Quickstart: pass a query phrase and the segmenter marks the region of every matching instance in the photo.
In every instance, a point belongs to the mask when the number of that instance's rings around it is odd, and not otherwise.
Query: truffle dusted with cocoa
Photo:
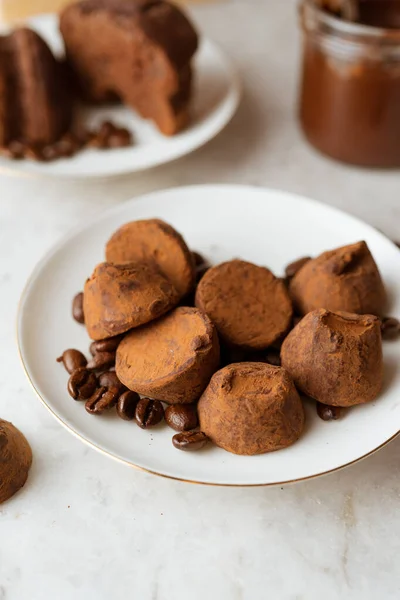
[[[289,291],[296,310],[303,315],[316,309],[323,308],[333,311],[343,311],[360,314],[382,315],[386,302],[386,292],[377,266],[366,243],[362,241],[357,243],[325,252],[316,258],[308,261],[294,276],[290,282]]]
[[[207,271],[201,280],[197,288],[195,302],[197,307],[206,312],[215,325],[221,337],[228,345],[257,350],[268,347],[281,337],[290,327],[292,316],[292,305],[284,282],[276,277],[266,268],[257,266],[251,263],[240,260],[233,260],[213,267]]]
[[[134,330],[123,339],[117,350],[116,371],[119,378],[126,387],[141,394],[173,404],[192,403],[198,399],[219,365],[219,344],[216,329],[207,316],[198,309],[185,307],[179,307],[161,319],[144,327]]]
[[[85,284],[83,305],[85,317],[85,323],[89,336],[94,340],[100,340],[120,334],[158,318],[174,307],[179,301],[178,293],[170,281],[153,268],[144,264],[137,264],[115,265],[107,263],[101,263],[96,267],[92,276]]]
[[[244,455],[254,455],[286,448],[297,440],[301,434],[304,426],[304,411],[301,400],[289,374],[282,368],[260,363],[236,363],[223,368],[214,375],[198,403],[198,412],[201,430],[217,445],[232,453]]]
[[[383,363],[380,320],[372,315],[359,315],[342,312],[334,313],[321,308],[306,315],[287,337],[283,343],[281,353],[282,365],[291,375],[298,389],[307,395],[324,404],[335,406],[347,407],[368,402],[375,399],[381,390],[383,378]]]

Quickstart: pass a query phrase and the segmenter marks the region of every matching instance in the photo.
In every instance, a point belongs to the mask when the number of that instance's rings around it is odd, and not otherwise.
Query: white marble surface
[[[120,465],[86,447],[60,427],[38,402],[24,377],[15,346],[15,317],[18,299],[26,279],[38,259],[65,231],[109,206],[144,191],[168,186],[204,182],[243,182],[270,186],[302,193],[353,212],[395,238],[398,234],[400,177],[398,172],[371,172],[343,167],[318,156],[304,143],[296,125],[294,107],[299,52],[294,0],[254,0],[196,7],[193,12],[202,28],[231,52],[243,75],[245,91],[243,105],[230,127],[208,146],[183,160],[140,176],[110,183],[86,184],[29,180],[0,176],[0,416],[15,423],[26,433],[34,452],[34,463],[28,484],[15,498],[0,507],[0,600],[100,600],[134,598],[140,600],[255,600],[269,598],[274,600],[399,599],[400,591],[398,555],[400,548],[400,471],[399,462],[400,438],[368,459],[344,471],[323,478],[282,488],[228,489],[188,485],[148,475]]]

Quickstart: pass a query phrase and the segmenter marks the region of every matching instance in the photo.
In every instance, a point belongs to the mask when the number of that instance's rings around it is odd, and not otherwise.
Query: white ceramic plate
[[[81,152],[70,158],[47,163],[39,163],[27,160],[15,161],[0,157],[0,168],[10,169],[27,174],[72,177],[107,177],[136,172],[169,162],[185,155],[200,147],[217,135],[231,119],[237,108],[240,98],[240,87],[238,75],[229,59],[219,47],[204,37],[194,61],[195,87],[192,104],[190,125],[182,132],[169,138],[162,135],[151,122],[142,119],[132,111],[121,106],[113,106],[87,109],[84,115],[84,120],[90,127],[108,119],[133,131],[135,143],[132,147],[105,151],[92,149]],[[62,39],[58,31],[58,21],[56,15],[41,15],[27,21],[26,24],[40,33],[58,55],[63,53]]]
[[[350,410],[342,420],[328,423],[319,419],[312,404],[308,404],[306,429],[300,440],[289,449],[253,457],[239,457],[212,446],[196,454],[177,451],[171,444],[172,431],[165,425],[150,431],[142,431],[134,424],[121,421],[116,415],[96,417],[87,414],[82,403],[72,401],[66,392],[67,373],[54,361],[65,348],[76,347],[87,353],[89,341],[84,328],[73,321],[70,313],[72,296],[81,289],[86,278],[104,255],[104,244],[114,230],[127,221],[140,218],[161,217],[182,232],[190,246],[204,254],[215,263],[237,256],[269,267],[278,275],[282,273],[285,265],[294,259],[363,239],[367,241],[376,259],[392,298],[390,314],[400,316],[400,251],[379,232],[354,218],[332,208],[298,196],[277,191],[248,187],[211,185],[180,188],[158,192],[123,204],[102,215],[89,225],[63,239],[37,266],[23,294],[18,319],[18,338],[21,357],[30,381],[45,405],[62,424],[84,441],[111,456],[127,463],[164,476],[201,483],[232,485],[265,485],[296,481],[329,472],[354,462],[374,451],[394,437],[400,429],[400,342],[385,342],[386,377],[384,391],[376,402]]]

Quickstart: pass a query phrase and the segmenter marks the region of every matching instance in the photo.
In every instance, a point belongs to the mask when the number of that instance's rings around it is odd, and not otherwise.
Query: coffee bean
[[[117,413],[120,418],[124,420],[130,421],[134,419],[135,417],[137,405],[140,399],[139,395],[135,392],[129,390],[123,393],[122,393],[118,400],[117,407]]]
[[[107,148],[117,148],[130,146],[132,143],[132,136],[130,132],[126,129],[122,128],[118,128],[117,130],[108,136],[107,141]]]
[[[340,407],[327,405],[317,402],[316,405],[317,413],[320,418],[325,421],[336,420],[340,418],[344,408]]]
[[[58,151],[54,144],[49,144],[51,145],[44,146],[42,149],[42,156],[45,161],[50,161],[58,159],[60,156]]]
[[[139,400],[136,408],[135,417],[137,423],[142,429],[146,429],[154,426],[161,422],[164,416],[164,409],[162,404],[160,401],[147,398],[143,398]]]
[[[100,352],[114,352],[117,350],[118,346],[122,339],[124,335],[119,335],[114,337],[103,340],[95,341],[91,343],[90,348],[90,352],[93,356]]]
[[[102,122],[98,130],[98,133],[99,137],[106,139],[116,131],[116,127],[112,122],[108,121],[103,121],[105,122]]]
[[[0,149],[2,155],[9,159],[18,160],[24,158],[25,152],[25,145],[21,142],[17,140],[12,140],[7,146]]]
[[[383,317],[381,324],[381,331],[383,340],[388,340],[397,338],[400,334],[400,321],[393,317]]]
[[[97,352],[87,364],[87,369],[92,370],[107,370],[115,364],[115,352]]]
[[[95,391],[91,397],[86,401],[85,406],[86,411],[91,414],[95,414],[99,415],[115,406],[118,400],[120,392],[119,388],[114,388],[98,387]]]
[[[93,133],[90,138],[86,144],[86,147],[91,148],[99,149],[103,149],[107,148],[107,142],[105,138],[99,137],[98,133]]]
[[[98,379],[100,387],[108,387],[106,388],[115,387],[121,390],[119,391],[124,391],[126,388],[119,379],[114,371],[106,371],[100,375]]]
[[[197,407],[193,404],[177,404],[168,406],[165,411],[165,421],[171,428],[179,432],[195,429],[198,425]]]
[[[173,436],[172,441],[174,447],[180,450],[185,451],[196,451],[202,449],[209,441],[207,436],[203,432],[199,431],[184,431],[186,432],[179,433]]]
[[[311,257],[302,257],[286,266],[285,270],[285,274],[287,278],[292,278],[310,259],[311,261]]]
[[[72,308],[72,315],[75,321],[76,321],[81,324],[84,324],[83,298],[83,292],[79,292],[81,293],[76,294],[74,298],[73,297]]]
[[[61,139],[54,143],[53,148],[56,153],[57,157],[62,158],[67,158],[72,156],[76,152],[76,148],[72,141],[67,137]]]
[[[85,356],[79,350],[73,349],[67,349],[58,359],[57,357],[57,362],[62,362],[64,366],[68,373],[72,374],[77,368],[84,367],[87,365],[87,360]]]
[[[91,397],[97,386],[97,379],[94,373],[92,373],[84,367],[80,367],[72,373],[69,379],[67,388],[70,395],[76,400],[85,400]]]

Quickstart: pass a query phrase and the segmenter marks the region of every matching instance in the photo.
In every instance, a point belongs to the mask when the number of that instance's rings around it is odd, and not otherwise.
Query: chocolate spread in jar
[[[400,30],[383,30],[366,28],[354,23],[341,27],[342,20],[329,16],[326,21],[322,12],[306,0],[304,4],[304,25],[305,31],[303,77],[300,104],[300,118],[305,135],[312,144],[324,153],[336,159],[352,164],[373,167],[400,167]],[[360,0],[360,19],[369,23],[378,7],[385,4],[387,0]],[[388,0],[392,11],[379,12],[379,22],[385,21],[396,22],[394,17],[400,15],[400,1]],[[317,11],[323,17],[313,14],[311,24],[307,20],[307,10]]]

